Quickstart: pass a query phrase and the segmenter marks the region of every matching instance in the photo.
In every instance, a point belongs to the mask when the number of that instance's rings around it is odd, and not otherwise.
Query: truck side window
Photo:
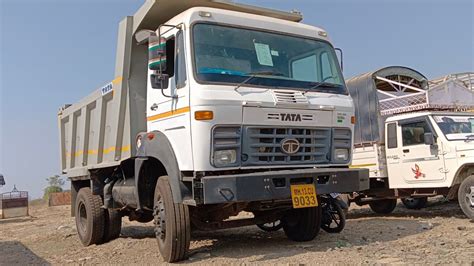
[[[182,31],[177,32],[176,41],[175,59],[176,63],[175,78],[176,88],[181,88],[185,86],[186,84],[186,69],[185,54],[184,43],[184,39]]]
[[[322,79],[320,80],[327,82],[334,82],[334,80],[333,75],[334,77],[333,71],[331,68],[332,65],[331,65],[328,53],[327,52],[323,52],[320,56],[321,64],[322,68],[321,69],[321,73]]]
[[[387,146],[389,149],[393,148],[397,148],[398,145],[397,140],[397,127],[396,123],[391,123],[387,125]]]
[[[416,145],[420,144],[424,144],[424,134],[427,133],[431,132],[431,131],[426,121],[422,121],[418,122],[409,123],[402,125],[402,132],[403,146]]]
[[[292,78],[294,79],[311,82],[316,82],[317,73],[317,66],[316,55],[312,54],[312,55],[299,59],[296,60],[292,62]]]

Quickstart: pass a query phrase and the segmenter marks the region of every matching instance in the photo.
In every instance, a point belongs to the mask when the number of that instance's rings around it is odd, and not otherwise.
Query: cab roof
[[[193,7],[208,7],[217,8],[225,10],[235,11],[259,15],[281,19],[295,22],[299,22],[303,19],[301,13],[297,12],[288,12],[259,7],[243,4],[238,4],[228,0],[147,0],[141,8],[137,11],[133,17],[133,33],[143,29],[156,29],[160,25],[165,23],[177,15]]]

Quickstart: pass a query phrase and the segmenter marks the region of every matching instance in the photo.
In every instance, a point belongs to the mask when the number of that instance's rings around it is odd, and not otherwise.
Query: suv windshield
[[[465,140],[471,137],[474,133],[474,116],[448,115],[437,115],[433,117],[437,124],[448,140]]]
[[[344,83],[333,47],[328,42],[261,31],[203,23],[194,25],[193,34],[194,56],[196,77],[199,82],[226,83],[237,85],[241,83],[259,86],[282,87],[341,94],[347,94]]]

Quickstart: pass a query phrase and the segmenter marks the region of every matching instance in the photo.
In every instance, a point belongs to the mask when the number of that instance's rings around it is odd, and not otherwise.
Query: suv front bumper
[[[235,202],[244,202],[291,199],[290,185],[295,184],[315,184],[316,190],[318,194],[343,193],[357,192],[369,189],[369,173],[368,169],[330,168],[312,168],[310,169],[303,169],[272,171],[258,172],[253,173],[202,177],[199,187],[194,186],[195,194],[195,198],[198,194],[200,204],[211,204]]]

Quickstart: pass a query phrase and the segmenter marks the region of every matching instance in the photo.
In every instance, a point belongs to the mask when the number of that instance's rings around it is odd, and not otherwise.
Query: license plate
[[[315,186],[314,184],[301,184],[297,185],[290,185],[293,208],[301,208],[314,207],[318,206],[317,195],[316,191]]]

